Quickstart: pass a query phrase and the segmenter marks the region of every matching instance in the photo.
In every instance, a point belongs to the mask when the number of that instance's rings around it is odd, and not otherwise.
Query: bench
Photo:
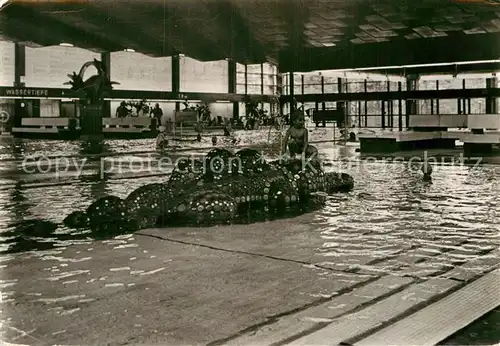
[[[134,133],[151,132],[156,129],[156,119],[149,117],[126,117],[124,118],[103,118],[103,132],[112,133]]]
[[[79,123],[78,119],[73,118],[59,117],[42,117],[40,118],[25,118],[21,119],[21,127],[13,127],[11,132],[24,133],[58,133],[62,131],[68,131],[71,129],[71,125],[73,125],[75,129],[79,129]]]

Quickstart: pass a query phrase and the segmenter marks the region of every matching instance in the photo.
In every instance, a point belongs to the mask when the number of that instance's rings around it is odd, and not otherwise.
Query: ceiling
[[[134,0],[90,0],[60,1],[54,0],[38,1],[12,0],[0,10],[0,39],[21,42],[31,46],[44,46],[57,45],[63,42],[99,52],[131,49],[152,56],[169,56],[175,53],[181,53],[202,61],[230,58],[242,63],[260,63],[266,61],[277,63],[281,72],[373,67],[395,65],[476,60],[492,60],[500,58],[500,0]]]

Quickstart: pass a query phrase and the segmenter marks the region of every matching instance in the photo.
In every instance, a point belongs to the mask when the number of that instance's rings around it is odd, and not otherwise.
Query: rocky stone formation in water
[[[213,149],[201,161],[184,159],[179,162],[167,182],[144,185],[135,190],[124,200],[114,196],[109,196],[99,199],[88,207],[86,211],[76,211],[65,217],[64,224],[69,228],[91,229],[95,233],[118,233],[128,230],[135,230],[158,226],[217,225],[244,222],[292,213],[300,213],[322,206],[327,194],[342,191],[350,191],[353,187],[353,178],[346,173],[325,173],[318,160],[311,160],[310,165],[305,165],[299,160],[265,162],[258,151],[250,149],[243,149],[234,154],[226,149]]]

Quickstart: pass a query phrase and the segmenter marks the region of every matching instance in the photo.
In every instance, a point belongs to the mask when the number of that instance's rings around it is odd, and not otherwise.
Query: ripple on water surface
[[[332,150],[331,146],[319,146],[320,155],[325,161],[327,171],[341,171],[354,175],[355,189],[350,193],[332,195],[323,209],[316,213],[315,221],[318,227],[318,237],[323,240],[323,246],[316,252],[327,261],[334,261],[342,268],[364,268],[375,260],[382,260],[412,251],[420,259],[444,258],[448,261],[460,261],[473,258],[500,245],[498,228],[499,220],[500,202],[498,198],[499,188],[500,167],[483,165],[475,168],[464,166],[435,166],[432,183],[423,182],[419,173],[409,169],[407,164],[382,162],[334,161],[339,158],[352,158],[356,155],[353,149],[343,147]],[[71,211],[84,209],[94,201],[106,195],[113,195],[123,198],[139,186],[164,180],[167,177],[148,177],[120,180],[94,181],[82,181],[60,186],[52,186],[30,189],[14,189],[0,191],[0,199],[4,202],[0,212],[0,222],[13,223],[25,218],[40,218],[59,223]],[[127,152],[140,149],[147,144],[150,149],[150,141],[134,141],[134,147],[121,148],[119,142],[113,143],[113,150]],[[79,145],[70,143],[74,148],[53,148],[52,153],[64,149],[66,155],[79,153]],[[381,265],[382,271],[392,271],[391,266]],[[71,240],[66,240],[64,246],[71,244]],[[437,258],[443,251],[447,254]]]

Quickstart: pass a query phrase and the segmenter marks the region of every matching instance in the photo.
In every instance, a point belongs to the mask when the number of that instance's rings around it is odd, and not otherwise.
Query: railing
[[[78,128],[79,123],[78,119],[74,118],[50,117],[43,117],[39,118],[23,118],[21,121],[21,127],[13,127],[12,132],[39,133],[57,133],[63,130],[70,130],[72,127],[76,129]]]

